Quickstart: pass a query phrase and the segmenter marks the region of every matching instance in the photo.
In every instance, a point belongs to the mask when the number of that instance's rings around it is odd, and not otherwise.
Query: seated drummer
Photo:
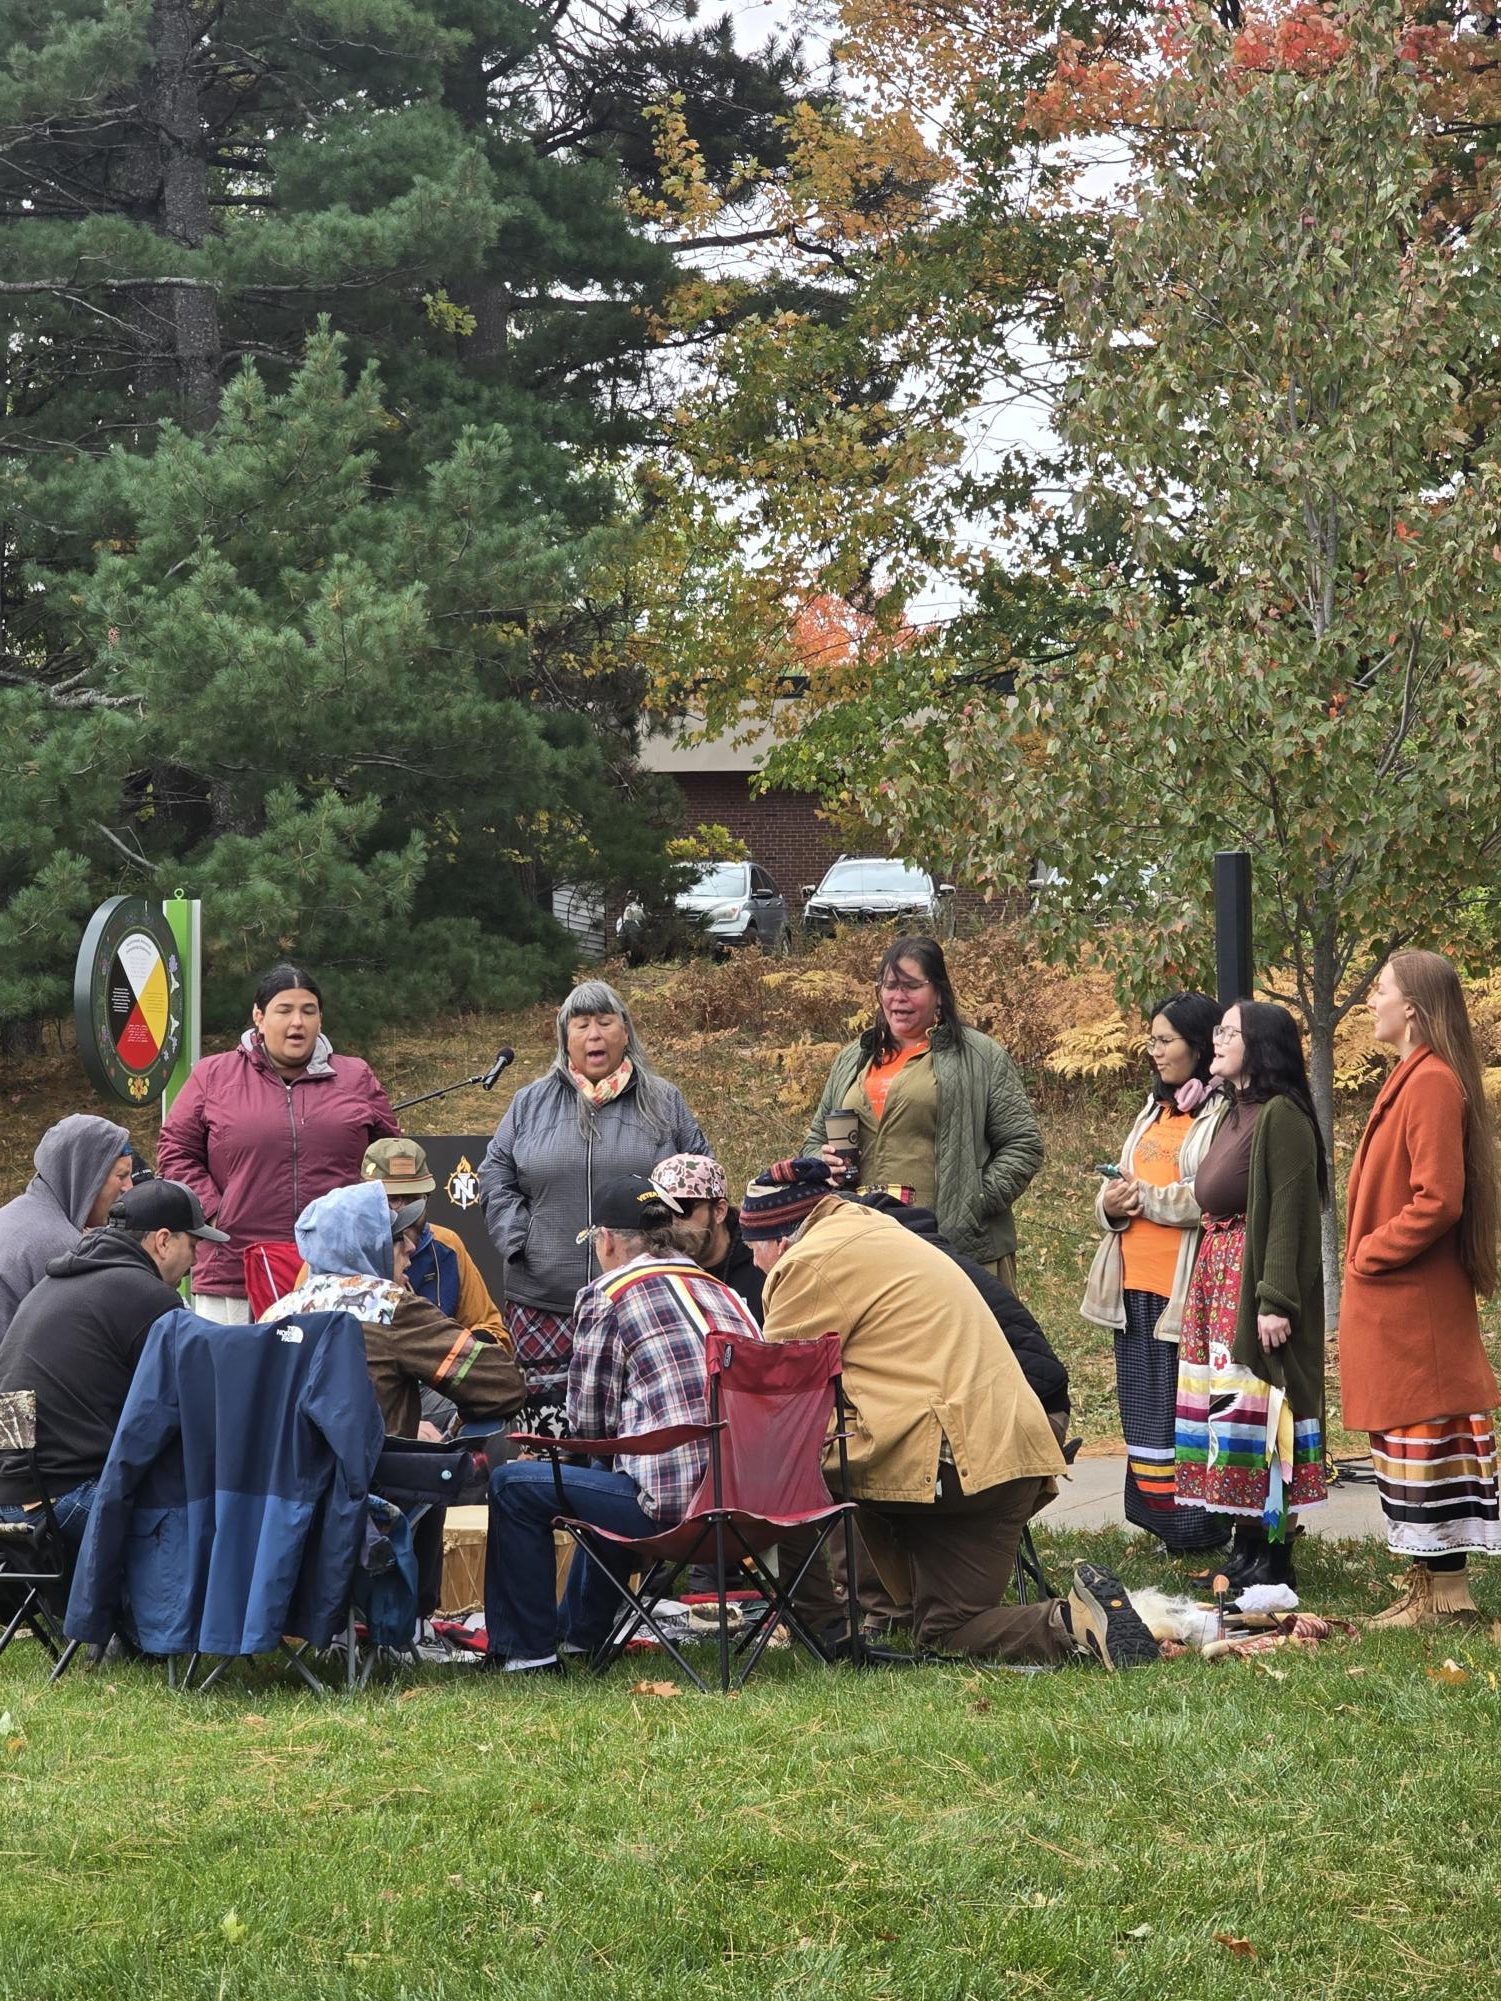
[[[350,1311],[361,1322],[369,1369],[388,1436],[417,1437],[422,1420],[421,1391],[427,1385],[451,1401],[465,1418],[498,1423],[521,1406],[525,1385],[508,1348],[465,1327],[410,1289],[405,1277],[412,1253],[411,1233],[422,1218],[423,1204],[419,1197],[394,1210],[380,1181],[336,1189],[308,1204],[296,1221],[296,1240],[309,1272],[304,1282],[273,1305],[264,1318],[273,1322],[301,1312]]]
[[[404,1282],[460,1326],[513,1352],[513,1340],[476,1264],[457,1232],[431,1223],[425,1214],[426,1198],[437,1189],[423,1147],[407,1136],[377,1140],[366,1149],[360,1168],[361,1181],[379,1181],[394,1213],[416,1201],[423,1210],[410,1232],[412,1247]],[[454,1401],[432,1387],[423,1386],[421,1437],[437,1440],[452,1435],[460,1420]]]

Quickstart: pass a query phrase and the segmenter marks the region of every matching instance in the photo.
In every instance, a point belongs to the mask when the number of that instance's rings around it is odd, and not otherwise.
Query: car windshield
[[[841,862],[830,868],[820,885],[818,894],[840,896],[880,894],[911,894],[925,897],[931,894],[931,882],[924,872],[898,861],[872,860]]]
[[[735,898],[746,894],[746,864],[722,862],[706,864],[687,886],[686,893],[696,897]]]

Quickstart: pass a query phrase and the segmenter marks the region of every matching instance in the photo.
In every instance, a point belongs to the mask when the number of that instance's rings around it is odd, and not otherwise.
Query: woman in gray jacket
[[[557,1059],[544,1077],[518,1090],[489,1144],[478,1177],[481,1202],[490,1234],[506,1265],[504,1313],[522,1370],[534,1374],[565,1371],[572,1346],[572,1314],[576,1292],[598,1275],[591,1239],[578,1240],[592,1226],[594,1192],[613,1179],[633,1174],[647,1176],[657,1162],[674,1153],[710,1154],[708,1143],[679,1091],[651,1069],[623,1000],[609,984],[594,979],[575,987],[557,1013]]]

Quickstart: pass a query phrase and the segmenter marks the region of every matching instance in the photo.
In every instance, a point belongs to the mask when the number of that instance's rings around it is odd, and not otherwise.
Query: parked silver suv
[[[692,882],[674,898],[680,915],[700,925],[709,941],[728,946],[757,944],[767,953],[786,953],[791,947],[791,929],[786,902],[769,873],[753,861],[705,862]]]

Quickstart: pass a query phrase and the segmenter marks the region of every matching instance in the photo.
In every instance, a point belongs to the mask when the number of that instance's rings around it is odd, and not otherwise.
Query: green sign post
[[[163,913],[176,941],[182,975],[183,1017],[182,1039],[178,1057],[164,1089],[161,1101],[163,1120],[201,1052],[201,903],[196,899],[187,899],[180,891],[162,904]]]

